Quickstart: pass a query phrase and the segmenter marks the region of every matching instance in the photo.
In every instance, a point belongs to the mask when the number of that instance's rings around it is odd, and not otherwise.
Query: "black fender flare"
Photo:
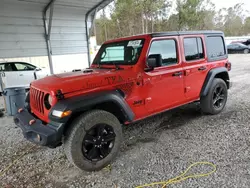
[[[130,107],[124,99],[124,98],[121,92],[117,90],[113,90],[115,91],[110,91],[98,92],[98,93],[74,97],[58,101],[58,103],[54,106],[52,108],[49,114],[49,119],[52,121],[56,122],[67,123],[67,122],[70,117],[60,119],[52,115],[53,110],[63,111],[67,111],[69,110],[73,112],[73,114],[83,112],[87,110],[91,109],[91,107],[96,106],[96,105],[108,102],[112,102],[116,104],[121,110],[124,116],[125,120],[131,122],[133,121],[135,116],[133,112]]]
[[[225,67],[221,67],[219,68],[215,68],[209,71],[207,75],[201,91],[200,96],[203,97],[207,96],[207,95],[212,84],[214,77],[215,79],[217,75],[223,73],[227,75],[227,79],[225,80],[228,87],[229,89],[229,78],[228,71]]]

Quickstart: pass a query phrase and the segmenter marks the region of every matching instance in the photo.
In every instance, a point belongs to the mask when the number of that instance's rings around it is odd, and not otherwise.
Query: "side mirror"
[[[149,57],[147,59],[147,64],[148,68],[153,69],[156,67],[161,67],[162,65],[162,58],[161,54],[151,54],[153,55],[149,55]]]
[[[35,71],[40,71],[41,69],[37,67],[36,66]]]

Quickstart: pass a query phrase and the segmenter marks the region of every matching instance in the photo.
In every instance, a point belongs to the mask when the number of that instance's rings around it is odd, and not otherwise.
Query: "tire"
[[[249,52],[248,48],[247,50],[246,48],[243,53],[246,54],[250,53]]]
[[[207,95],[207,96],[201,98],[200,103],[202,112],[207,113],[205,114],[215,115],[221,113],[225,107],[227,101],[228,93],[227,85],[226,85],[225,81],[219,78],[215,78],[213,81],[212,85]],[[220,91],[219,88],[222,88],[223,91],[220,93],[222,93],[221,97],[220,97],[221,99],[223,94],[224,98],[224,99],[219,100],[219,99],[218,95],[214,94],[219,91]],[[218,100],[215,104],[215,102],[218,98]]]
[[[71,163],[81,170],[90,171],[96,171],[100,170],[105,167],[112,162],[115,158],[120,148],[122,141],[122,127],[118,119],[112,114],[108,112],[100,110],[94,110],[85,113],[77,118],[72,122],[70,130],[67,132],[64,143],[64,149],[67,157]],[[111,141],[108,150],[111,150],[109,154],[103,159],[97,161],[91,160],[87,158],[87,149],[85,147],[86,142],[84,140],[86,137],[86,135],[89,136],[88,132],[93,130],[101,124],[105,124],[106,127],[105,129],[106,133],[107,127],[111,130],[113,129],[113,134],[115,134],[115,138],[112,144],[112,149],[110,149]],[[89,150],[94,149],[96,155],[96,146]],[[99,128],[98,130],[98,136],[99,134]],[[100,154],[101,150],[98,150]]]

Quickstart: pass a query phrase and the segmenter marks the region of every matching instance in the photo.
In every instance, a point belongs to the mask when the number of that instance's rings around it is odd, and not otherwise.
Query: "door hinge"
[[[145,103],[148,103],[152,101],[152,99],[153,98],[149,97],[145,99]]]
[[[192,70],[185,70],[184,73],[185,77],[186,76],[190,75],[191,71]]]
[[[188,93],[191,89],[191,87],[186,87],[185,89],[185,93]]]

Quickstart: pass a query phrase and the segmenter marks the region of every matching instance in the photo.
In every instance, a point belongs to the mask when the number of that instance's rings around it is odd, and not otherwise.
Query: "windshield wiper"
[[[116,70],[120,70],[121,69],[119,65],[114,62],[112,62],[116,69]]]
[[[97,61],[98,68],[100,69],[101,68],[101,64],[100,61]]]
[[[121,70],[122,69],[119,65],[112,61],[113,62],[110,62],[103,64],[99,61],[95,63],[97,64],[99,69],[103,68],[100,66],[103,65],[114,65],[116,70]]]

